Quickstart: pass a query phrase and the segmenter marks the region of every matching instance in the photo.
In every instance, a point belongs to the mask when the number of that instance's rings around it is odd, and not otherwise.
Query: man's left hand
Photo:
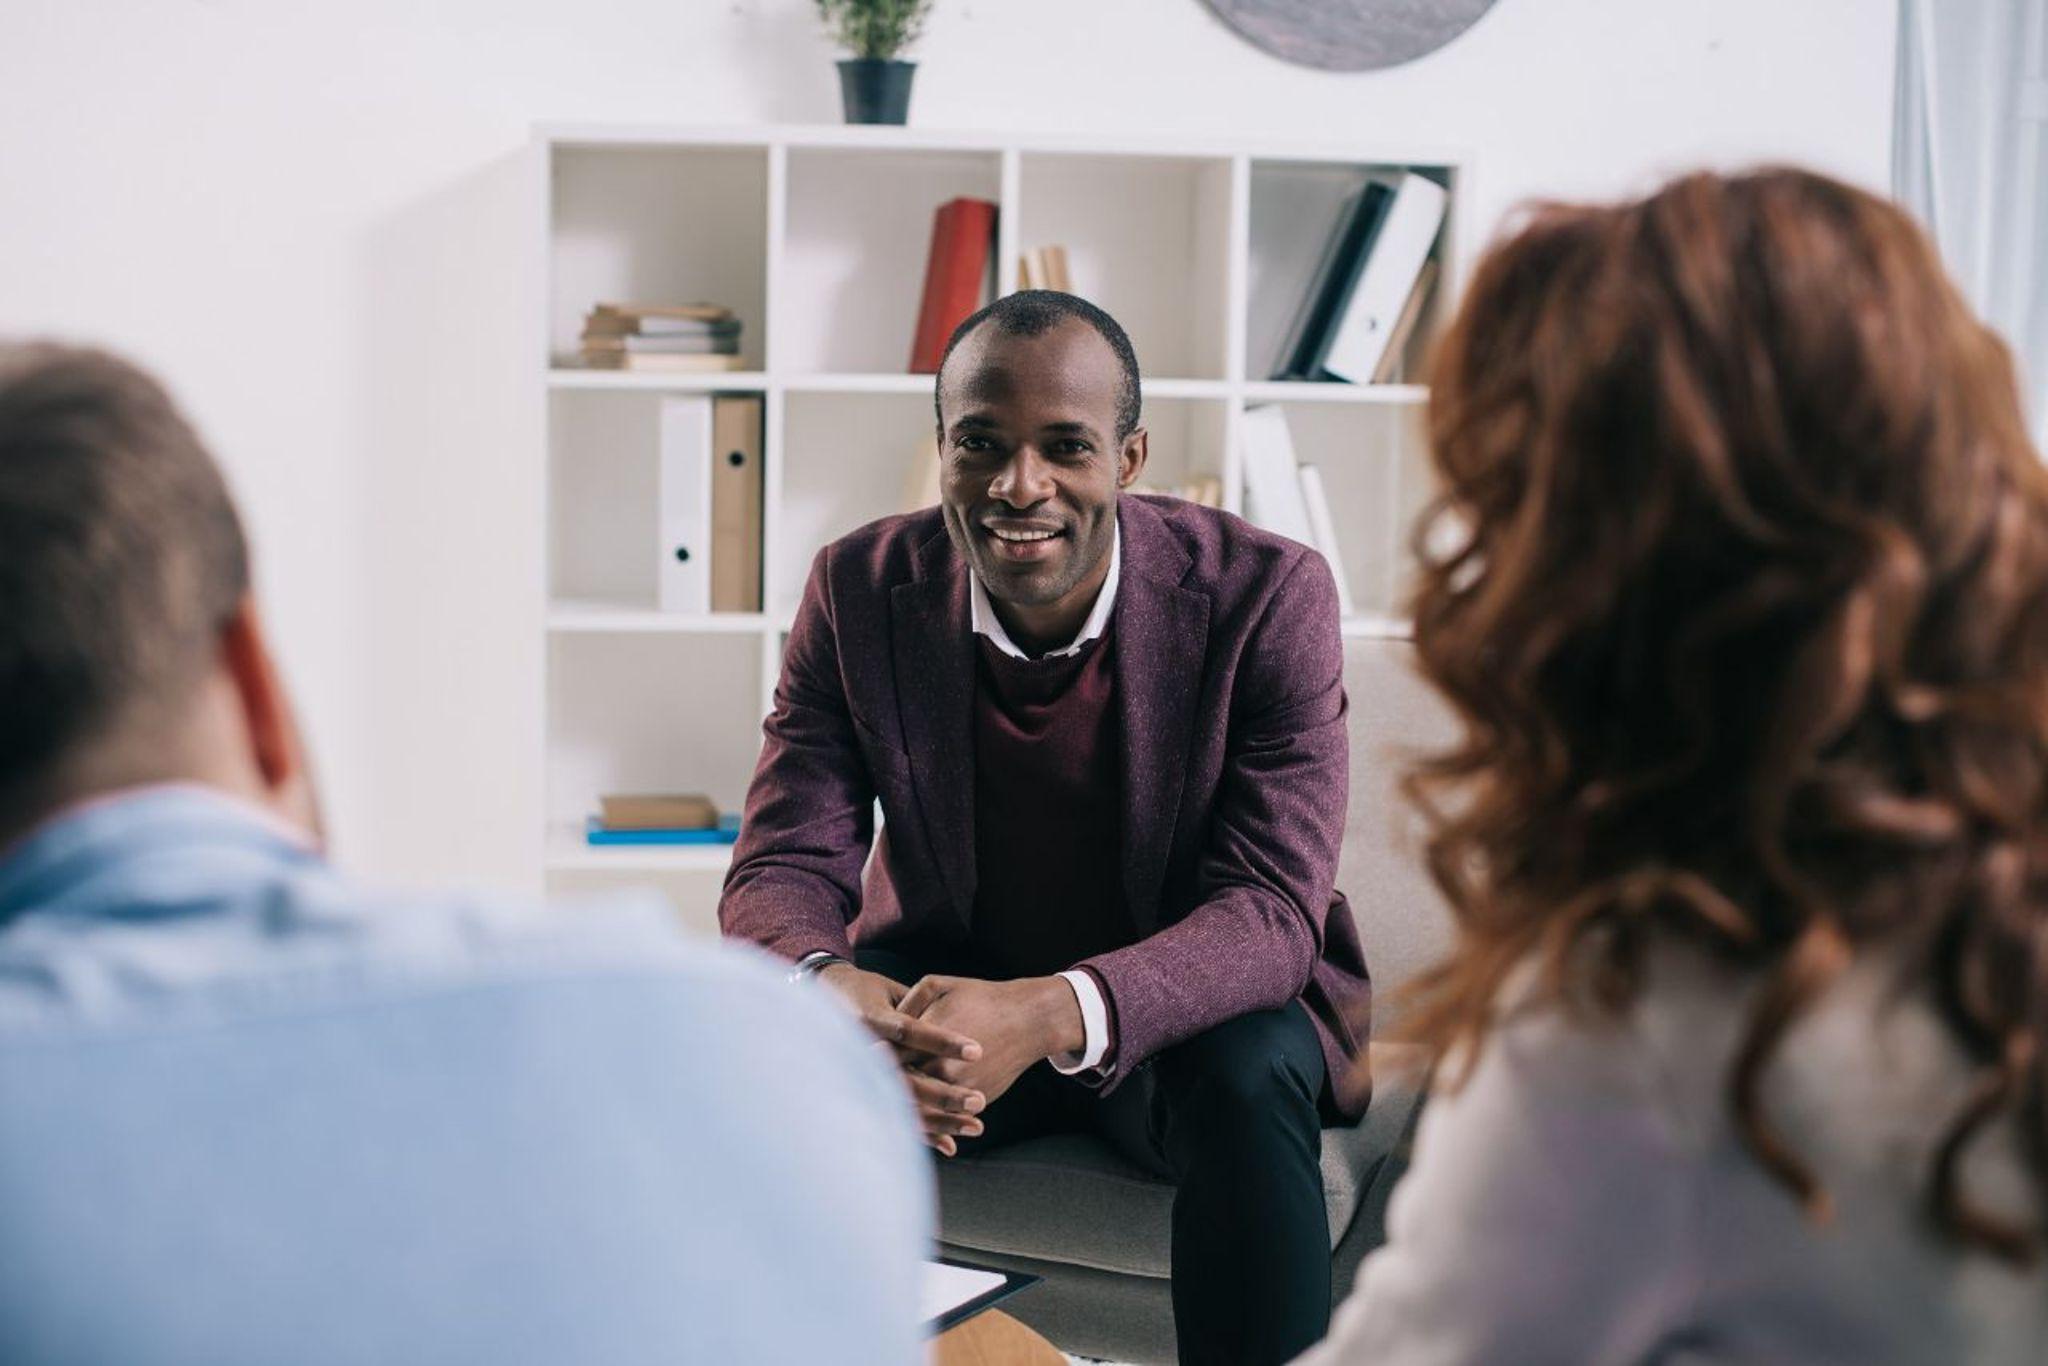
[[[981,1093],[990,1105],[1030,1066],[1047,1057],[1078,1052],[1085,1046],[1085,1025],[1072,987],[1057,975],[1001,981],[934,975],[923,978],[900,1001],[897,1009],[980,1042],[982,1052],[977,1060],[941,1059],[920,1069]]]

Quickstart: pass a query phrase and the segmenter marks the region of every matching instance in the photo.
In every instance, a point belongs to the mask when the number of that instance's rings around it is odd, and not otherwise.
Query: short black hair
[[[0,796],[19,795],[48,778],[57,764],[141,707],[180,705],[216,657],[221,631],[247,592],[250,571],[244,534],[219,469],[162,387],[141,369],[102,351],[37,343],[0,345]]]
[[[942,378],[947,361],[962,342],[986,322],[994,325],[1009,336],[1035,337],[1066,320],[1077,319],[1095,330],[1111,348],[1120,366],[1115,438],[1119,443],[1139,427],[1142,400],[1139,368],[1135,352],[1127,333],[1113,317],[1093,303],[1074,295],[1052,290],[1025,290],[1003,297],[967,318],[952,334],[939,365],[938,377]],[[943,430],[943,413],[938,411],[938,381],[935,377],[934,397],[935,411]]]

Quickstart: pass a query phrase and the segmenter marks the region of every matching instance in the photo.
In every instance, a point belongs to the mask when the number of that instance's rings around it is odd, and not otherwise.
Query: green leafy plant
[[[859,58],[892,59],[919,37],[935,0],[816,0],[819,16],[837,43],[845,50]]]

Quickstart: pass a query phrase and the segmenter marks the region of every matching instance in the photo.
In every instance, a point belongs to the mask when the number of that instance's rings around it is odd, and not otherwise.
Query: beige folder
[[[759,395],[721,395],[714,399],[713,424],[711,610],[755,613],[762,609],[763,441],[763,402]]]

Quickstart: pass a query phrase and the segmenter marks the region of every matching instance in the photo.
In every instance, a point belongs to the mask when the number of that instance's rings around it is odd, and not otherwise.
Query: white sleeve
[[[1107,1048],[1108,1040],[1107,1008],[1098,984],[1089,972],[1076,969],[1057,974],[1068,982],[1076,997],[1084,1023],[1084,1049],[1078,1054],[1068,1054],[1047,1059],[1055,1070],[1063,1074],[1073,1075],[1099,1067]]]
[[[828,950],[815,950],[802,956],[793,967],[797,975],[807,975],[812,967],[825,961],[845,962],[850,961]]]
[[[1512,1025],[1489,1040],[1479,1065],[1462,1088],[1427,1100],[1412,1167],[1391,1199],[1387,1244],[1368,1257],[1325,1342],[1298,1361],[1297,1366],[1392,1362],[1415,1366],[1511,1361],[1530,1366],[1586,1366],[1647,1360],[1688,1311],[1696,1295],[1696,1214],[1703,1164],[1688,1154],[1658,1097],[1648,1056],[1618,1024],[1605,1037],[1550,1017]]]

